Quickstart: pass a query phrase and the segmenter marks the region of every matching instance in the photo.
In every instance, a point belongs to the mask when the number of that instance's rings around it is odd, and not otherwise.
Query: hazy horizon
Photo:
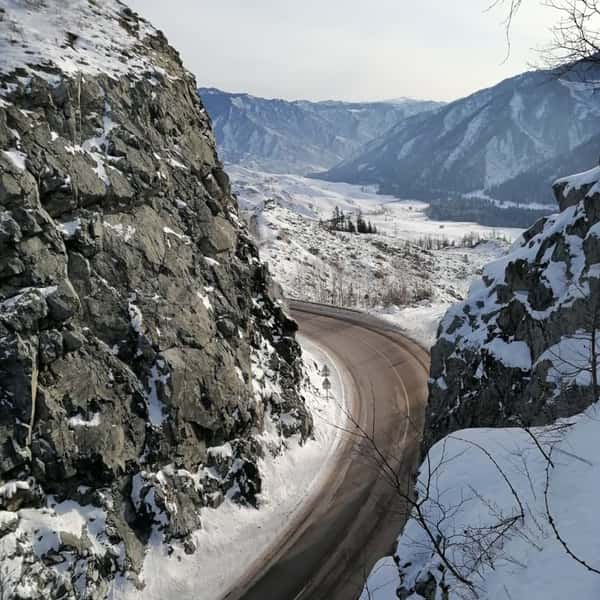
[[[166,7],[163,0],[128,0],[128,4],[164,32],[181,54],[185,64],[196,76],[199,87],[214,87],[230,92],[245,92],[256,96],[288,99],[366,101],[388,100],[403,97],[450,102],[530,69],[538,48],[550,39],[548,29],[557,15],[537,0],[526,2],[513,26],[510,56],[506,60],[507,46],[503,24],[504,12],[499,8],[487,11],[489,0],[462,0],[459,7],[431,0],[417,4],[399,0],[378,0],[368,5],[358,0],[331,0],[325,5],[314,0],[307,0],[300,5],[292,0],[254,0],[250,3],[239,0],[229,0],[202,6],[189,0],[172,0]]]

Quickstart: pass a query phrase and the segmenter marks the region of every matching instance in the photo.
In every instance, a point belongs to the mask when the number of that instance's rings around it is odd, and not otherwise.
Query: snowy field
[[[501,256],[521,233],[521,229],[495,229],[473,223],[437,222],[427,218],[425,203],[377,195],[374,189],[340,183],[332,183],[291,175],[273,175],[234,166],[227,167],[244,213],[251,219],[251,228],[260,245],[261,257],[267,263],[286,296],[305,300],[329,303],[365,310],[392,322],[426,347],[431,346],[440,319],[449,305],[464,298],[474,276],[480,273],[483,265]],[[357,235],[341,232],[330,232],[320,226],[319,219],[330,219],[336,207],[345,212],[355,214],[359,211],[378,228],[377,235]]]
[[[476,223],[445,221],[432,221],[426,214],[427,204],[416,200],[400,200],[393,196],[376,194],[376,186],[363,186],[310,179],[302,176],[273,174],[256,171],[235,165],[226,165],[243,210],[259,210],[263,208],[266,200],[276,200],[278,204],[298,214],[314,220],[331,218],[336,207],[345,212],[354,213],[359,210],[382,232],[401,239],[413,241],[428,236],[458,241],[468,234],[478,234],[483,237],[501,236],[514,241],[522,230],[514,228],[490,228]]]
[[[329,477],[340,438],[340,428],[345,422],[345,383],[332,358],[306,338],[299,336],[307,373],[303,394],[314,419],[314,438],[301,446],[293,439],[284,453],[262,459],[260,466],[263,488],[259,498],[260,510],[240,506],[228,501],[216,509],[202,508],[202,529],[195,534],[193,540],[197,548],[195,554],[187,555],[182,548],[174,544],[169,547],[158,544],[151,545],[144,562],[143,575],[146,586],[143,590],[137,590],[123,580],[112,591],[111,600],[162,600],[176,594],[179,600],[216,600],[223,597],[255,564],[261,564],[262,556],[282,539],[311,497],[318,493],[323,482]],[[273,431],[268,430],[259,437],[265,448],[280,446],[281,439],[273,425]],[[328,400],[323,396],[321,371],[324,365],[328,365],[332,387]]]
[[[432,470],[443,462],[443,468],[436,471],[431,482],[431,499],[424,504],[424,513],[430,523],[439,523],[440,534],[449,542],[452,563],[461,565],[474,587],[474,592],[446,572],[445,581],[453,589],[450,598],[482,598],[502,600],[552,600],[600,598],[600,576],[569,555],[556,532],[576,558],[585,562],[593,569],[600,570],[598,546],[600,523],[598,519],[598,498],[600,494],[600,465],[594,451],[600,436],[600,407],[594,405],[582,414],[557,425],[569,425],[560,431],[554,426],[533,430],[542,451],[523,429],[473,429],[456,432],[435,445],[428,455]],[[409,589],[417,582],[426,582],[431,574],[439,582],[441,578],[440,561],[418,520],[412,517],[400,538],[396,552],[403,578],[402,583],[394,560],[390,557],[380,560],[372,572],[360,600],[396,600],[396,588],[402,584]],[[422,468],[419,483],[421,491],[426,487],[428,469]],[[489,545],[486,558],[477,564],[482,544]],[[497,467],[481,448],[491,455]],[[554,518],[555,532],[549,518]]]

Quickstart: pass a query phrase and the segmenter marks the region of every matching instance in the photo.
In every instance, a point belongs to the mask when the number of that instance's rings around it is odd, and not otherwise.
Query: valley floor
[[[391,321],[428,348],[433,341],[439,320],[449,305],[464,298],[474,275],[480,272],[483,265],[503,254],[523,230],[517,229],[495,229],[473,223],[437,222],[427,218],[425,203],[379,195],[371,188],[315,180],[293,175],[274,175],[228,165],[228,171],[242,208],[260,245],[261,256],[288,297],[361,309]],[[336,208],[354,217],[358,212],[377,229],[378,233],[361,235],[327,230],[321,222],[331,218]]]

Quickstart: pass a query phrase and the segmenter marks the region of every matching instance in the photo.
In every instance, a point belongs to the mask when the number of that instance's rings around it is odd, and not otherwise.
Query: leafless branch
[[[560,533],[554,517],[551,511],[549,499],[550,481],[550,461],[546,465],[546,471],[544,493],[544,498],[546,514],[549,523],[557,540],[562,546],[568,555],[574,560],[584,567],[589,571],[600,575],[600,570],[591,566],[587,561],[576,555],[565,540]]]

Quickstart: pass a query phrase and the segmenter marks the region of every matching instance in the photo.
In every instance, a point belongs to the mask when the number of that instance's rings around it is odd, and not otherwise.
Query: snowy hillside
[[[536,429],[528,433],[522,429],[470,429],[456,432],[434,446],[422,467],[417,488],[422,497],[422,518],[411,518],[398,542],[394,557],[381,559],[370,575],[360,600],[396,600],[399,596],[413,600],[516,599],[562,600],[566,598],[593,599],[600,597],[600,563],[598,559],[598,541],[600,530],[597,514],[600,474],[597,458],[597,446],[600,435],[600,408],[596,404],[580,415],[552,427]],[[429,539],[423,523],[431,523],[437,537],[447,548],[445,555],[450,565],[459,565],[458,573],[465,583],[452,574]]]
[[[597,379],[600,375],[598,329],[600,318],[600,252],[599,233],[600,167],[556,181],[554,188],[561,212],[546,218],[524,233],[504,257],[487,265],[464,301],[451,308],[443,318],[432,354],[429,403],[423,444],[429,455],[422,465],[410,519],[399,540],[394,559],[383,559],[373,572],[363,598],[391,599],[398,596],[413,599],[512,598],[597,598],[600,594],[600,566],[596,542],[600,533],[597,516],[599,470],[597,446],[600,433]]]
[[[426,217],[426,204],[415,201],[398,201],[394,198],[377,195],[374,190],[346,184],[331,183],[290,175],[273,175],[237,167],[229,167],[233,188],[259,242],[261,254],[288,297],[331,303],[372,311],[399,324],[428,347],[432,343],[439,318],[448,305],[464,297],[471,278],[485,263],[502,254],[510,242],[520,235],[520,229],[492,229],[469,223],[435,222]],[[362,213],[379,231],[374,235],[359,235],[327,231],[318,221],[330,219],[336,207],[348,214]]]
[[[560,79],[556,73],[537,71],[521,75],[430,112],[417,115],[398,124],[388,134],[373,142],[357,156],[337,166],[321,177],[334,181],[380,185],[382,192],[405,197],[416,197],[426,199],[454,200],[458,197],[505,204],[506,208],[530,203],[554,205],[548,186],[557,176],[566,175],[564,158],[591,166],[587,142],[600,133],[600,101],[592,86],[580,82],[576,71]]]
[[[406,99],[383,102],[362,103],[291,101],[261,98],[241,93],[230,93],[211,88],[200,88],[199,93],[211,117],[220,154],[225,161],[268,171],[304,174],[329,168],[354,155],[360,147],[385,133],[402,118],[437,107],[440,103]]]
[[[85,0],[71,0],[62,6],[60,11],[56,11],[53,3],[6,0],[0,10],[0,17],[5,31],[10,33],[0,38],[0,70],[7,74],[19,69],[26,69],[23,73],[16,72],[15,77],[22,80],[34,74],[56,84],[64,74],[69,75],[82,74],[95,75],[106,74],[113,78],[128,75],[140,76],[156,70],[158,53],[152,54],[142,42],[149,36],[156,36],[157,32],[147,22],[133,19],[131,11],[125,13],[121,3],[114,1],[96,3]],[[4,93],[14,89],[12,84],[2,81]]]

